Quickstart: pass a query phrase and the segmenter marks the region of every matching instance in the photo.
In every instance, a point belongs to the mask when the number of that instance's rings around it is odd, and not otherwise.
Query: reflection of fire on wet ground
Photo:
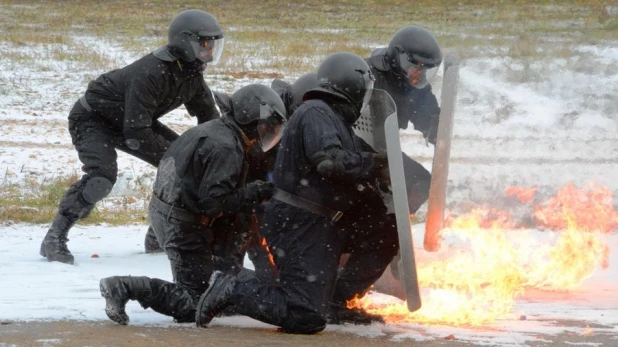
[[[442,235],[444,239],[441,251],[434,254],[417,254],[418,275],[423,297],[423,307],[413,314],[407,311],[405,303],[388,301],[374,300],[369,296],[349,303],[383,315],[388,322],[403,322],[465,326],[478,326],[490,323],[509,314],[517,298],[527,288],[548,291],[567,292],[575,289],[598,268],[605,269],[609,266],[609,247],[606,241],[607,233],[618,229],[618,214],[612,204],[612,190],[591,184],[580,189],[570,184],[559,189],[557,193],[543,203],[535,203],[535,189],[508,187],[505,194],[514,197],[521,205],[528,205],[536,228],[523,228],[518,225],[507,211],[490,208],[476,208],[462,215],[449,218]]]

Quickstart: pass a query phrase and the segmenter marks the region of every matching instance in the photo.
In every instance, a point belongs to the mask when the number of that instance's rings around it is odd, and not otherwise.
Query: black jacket
[[[95,113],[110,122],[113,128],[122,130],[126,139],[135,139],[141,142],[140,151],[162,152],[158,146],[167,145],[169,141],[165,141],[160,134],[153,133],[152,128],[157,119],[184,104],[191,115],[197,118],[200,124],[212,119],[219,117],[211,91],[205,82],[201,71],[180,61],[168,62],[160,60],[151,53],[122,68],[114,70],[101,75],[95,80],[90,82],[85,94],[86,100]]]
[[[243,148],[243,142],[240,129],[229,117],[223,117],[194,127],[183,133],[170,147],[163,157],[159,166],[153,192],[159,199],[168,204],[188,211],[197,215],[204,215],[212,217],[231,215],[239,211],[252,208],[261,203],[255,190],[244,187],[248,168],[247,162]]]
[[[275,165],[274,175],[274,183],[276,187],[290,193],[336,210],[345,211],[352,207],[359,198],[357,186],[362,181],[367,180],[374,164],[372,152],[367,151],[366,143],[355,134],[351,124],[344,119],[351,119],[356,117],[345,113],[353,109],[327,100],[314,99],[303,102],[289,121],[281,141],[281,147],[278,152]],[[343,177],[328,179],[323,177],[318,174],[313,158],[315,154],[322,151],[330,151],[344,167]]]
[[[429,130],[431,117],[437,117],[440,113],[440,108],[430,85],[422,89],[417,89],[413,87],[407,79],[402,76],[392,73],[391,67],[386,63],[384,57],[386,49],[382,48],[374,51],[369,58],[366,59],[376,79],[374,86],[375,89],[382,89],[389,93],[396,104],[397,108],[399,127],[407,130],[408,122],[412,122],[415,129],[424,133]]]

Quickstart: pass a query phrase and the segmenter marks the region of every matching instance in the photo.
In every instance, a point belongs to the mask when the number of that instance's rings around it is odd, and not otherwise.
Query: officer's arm
[[[368,176],[374,165],[374,154],[366,151],[352,151],[344,149],[341,142],[334,123],[328,115],[324,114],[315,109],[306,111],[313,113],[304,117],[305,120],[302,125],[302,133],[306,159],[313,164],[321,175],[331,177],[338,177],[357,180]]]
[[[413,90],[414,95],[413,98],[414,102],[411,111],[410,109],[411,115],[410,120],[414,125],[415,130],[422,132],[424,136],[429,142],[434,143],[437,133],[437,128],[440,111],[436,96],[432,93],[431,85],[428,86],[420,90]]]
[[[198,193],[198,200],[204,215],[215,217],[229,215],[245,210],[250,210],[260,204],[264,197],[261,195],[259,190],[251,186],[237,188],[242,173],[243,163],[243,154],[239,153],[237,149],[229,146],[218,146],[210,150],[208,154],[204,156],[203,161],[204,171],[202,175]]]
[[[221,117],[219,111],[216,106],[216,102],[212,92],[203,79],[202,79],[199,88],[198,86],[198,91],[191,100],[185,103],[185,106],[190,115],[197,118],[198,124],[201,124],[210,120]]]
[[[132,78],[131,85],[127,86],[125,96],[125,113],[123,131],[126,145],[132,150],[139,150],[140,152],[148,154],[160,159],[171,143],[163,136],[153,131],[153,114],[157,106],[157,102],[162,96],[158,95],[165,89],[157,85],[162,81],[153,76],[147,75],[140,78]]]

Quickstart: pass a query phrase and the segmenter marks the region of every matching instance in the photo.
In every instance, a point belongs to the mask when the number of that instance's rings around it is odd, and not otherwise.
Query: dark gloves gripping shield
[[[257,180],[247,184],[246,188],[254,193],[259,202],[269,200],[273,195],[275,191],[274,183],[270,182],[266,182],[259,180]]]
[[[387,156],[388,155],[380,153],[378,154],[374,154],[373,158],[374,162],[374,165],[371,172],[371,178],[375,180],[378,186],[382,191],[386,191],[390,183],[390,175]]]

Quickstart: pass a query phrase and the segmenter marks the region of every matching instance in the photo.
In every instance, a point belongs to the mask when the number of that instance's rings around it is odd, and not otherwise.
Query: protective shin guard
[[[69,250],[67,246],[68,238],[68,232],[78,219],[70,219],[62,215],[57,214],[40,247],[40,255],[47,258],[50,261],[56,261],[69,264],[74,264],[74,257]]]

